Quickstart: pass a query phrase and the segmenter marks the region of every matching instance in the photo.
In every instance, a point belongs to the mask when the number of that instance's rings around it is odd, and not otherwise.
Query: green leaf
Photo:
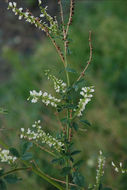
[[[65,124],[68,124],[69,122],[70,121],[66,118],[62,118],[60,121]]]
[[[73,166],[74,168],[78,168],[82,165],[83,161],[84,160],[80,160],[76,162]]]
[[[74,123],[73,121],[72,126],[75,130],[76,131],[78,131],[78,125],[75,121]]]
[[[91,126],[90,122],[87,120],[80,120],[80,122],[84,123],[86,125]]]
[[[58,158],[60,159],[53,159],[52,162],[54,164],[59,163],[57,164],[63,165],[65,162],[66,161],[62,158]]]
[[[73,182],[77,185],[81,187],[83,187],[85,183],[84,177],[78,172],[74,172],[72,176],[73,178]]]
[[[33,143],[31,142],[25,142],[22,147],[22,154],[26,153],[33,145]]]
[[[104,187],[106,188],[103,188],[103,190],[112,190],[112,189],[108,187]]]
[[[0,190],[7,190],[7,189],[6,185],[4,181],[0,179]]]
[[[31,160],[33,156],[31,152],[28,152],[24,154],[23,155],[21,158],[21,159],[26,161],[27,160]]]
[[[76,150],[72,152],[71,155],[72,156],[73,156],[80,153],[82,151]]]
[[[64,176],[65,176],[70,173],[71,167],[64,167],[62,170],[61,174]]]
[[[10,148],[9,149],[9,150],[14,157],[15,155],[18,159],[20,156],[19,152],[14,148],[12,147]]]
[[[77,71],[74,69],[68,67],[67,66],[65,70],[68,72],[72,73],[77,74]]]
[[[16,175],[13,174],[9,175],[8,175],[3,178],[9,183],[12,184],[16,183],[22,179],[20,177],[19,179]]]
[[[84,79],[80,79],[80,80],[74,83],[73,88],[76,90],[74,91],[78,91],[78,89],[85,85],[85,81],[84,83],[85,80]]]

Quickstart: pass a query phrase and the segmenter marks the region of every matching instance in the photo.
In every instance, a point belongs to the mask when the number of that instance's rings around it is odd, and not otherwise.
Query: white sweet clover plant
[[[40,124],[40,120],[36,121],[35,122],[32,126],[32,129],[28,128],[26,131],[24,128],[21,128],[21,132],[20,137],[21,139],[25,138],[23,139],[28,139],[29,141],[33,141],[34,143],[34,141],[40,144],[40,143],[42,144],[46,144],[50,147],[59,152],[64,150],[64,144],[52,136],[48,133],[45,133]]]
[[[75,160],[73,156],[76,154],[80,153],[80,151],[75,149],[73,138],[74,134],[73,131],[77,132],[80,127],[78,125],[83,117],[86,106],[91,100],[93,96],[94,90],[94,86],[84,86],[84,76],[87,69],[92,59],[92,49],[91,32],[89,32],[89,42],[90,54],[89,59],[85,67],[77,79],[73,84],[70,80],[69,74],[73,69],[69,68],[67,54],[68,50],[69,38],[69,29],[72,22],[74,11],[74,0],[70,0],[70,10],[69,17],[67,23],[65,23],[64,18],[63,6],[61,0],[57,0],[60,8],[61,26],[55,17],[53,17],[48,14],[48,7],[43,7],[41,0],[38,0],[38,4],[41,12],[39,17],[35,17],[28,9],[25,10],[21,7],[17,8],[17,2],[9,2],[8,7],[9,10],[12,10],[16,16],[18,16],[19,20],[23,19],[28,22],[34,25],[39,29],[46,33],[47,36],[49,37],[57,52],[65,69],[66,82],[62,79],[57,78],[56,76],[52,75],[50,70],[46,70],[45,74],[53,83],[54,90],[56,94],[55,97],[47,92],[40,90],[31,90],[28,100],[32,103],[41,103],[47,106],[52,107],[57,113],[59,120],[58,127],[59,134],[57,135],[51,134],[53,132],[47,133],[42,126],[40,120],[36,121],[35,122],[30,129],[29,126],[27,129],[22,127],[20,131],[20,139],[24,141],[23,146],[23,151],[18,151],[14,148],[10,148],[0,140],[0,144],[5,148],[3,149],[0,148],[0,159],[1,163],[7,163],[11,166],[10,170],[6,172],[0,167],[0,183],[2,183],[2,187],[6,187],[5,181],[10,178],[11,178],[14,173],[21,170],[29,170],[42,178],[47,181],[51,184],[56,188],[62,190],[81,190],[85,189],[94,190],[103,190],[102,183],[102,178],[104,174],[105,157],[103,155],[101,151],[100,152],[98,160],[98,165],[96,179],[94,184],[87,187],[84,183],[84,178],[79,170],[79,164],[77,164],[81,162]],[[59,164],[61,169],[60,175],[58,180],[48,174],[43,172],[41,168],[37,165],[36,161],[32,156],[31,152],[34,145],[40,148],[40,150],[44,151],[48,154],[53,158],[52,162]],[[126,171],[122,166],[121,162],[118,168],[112,161],[112,165],[116,172],[126,173]],[[63,47],[59,47],[57,43],[57,38],[55,38],[59,36],[63,43]],[[24,167],[18,167],[22,165]],[[63,181],[63,176],[65,178]]]
[[[10,155],[10,151],[6,149],[1,149],[0,147],[0,161],[4,163],[4,162],[9,164],[13,164],[17,159],[17,157]]]

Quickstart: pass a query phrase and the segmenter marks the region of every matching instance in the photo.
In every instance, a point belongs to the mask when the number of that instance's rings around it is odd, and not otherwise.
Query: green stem
[[[70,84],[69,74],[66,69],[68,65],[67,61],[66,50],[65,51],[65,57],[64,55],[65,59],[65,70],[67,81],[68,86],[69,88]]]
[[[56,182],[51,179],[45,175],[45,174],[38,170],[34,168],[32,168],[32,171],[39,176],[44,179],[48,182],[54,186],[58,189],[60,190],[64,190],[64,188]]]
[[[69,190],[69,178],[67,174],[66,177],[66,190]]]
[[[19,171],[31,169],[31,167],[26,167],[28,168],[17,168],[9,171],[0,176],[0,177],[4,177],[8,175],[16,172]]]
[[[65,70],[67,81],[68,86],[69,88],[70,84],[69,74],[66,69],[68,65],[67,58],[67,53],[66,40],[65,40],[64,44],[65,48],[64,56],[65,60]],[[69,190],[69,176],[67,173],[66,178],[66,190]],[[69,124],[67,124],[67,128],[66,132],[67,136],[67,141],[69,138]],[[67,113],[67,118],[69,119],[70,118],[69,115],[70,112],[68,108]],[[66,167],[68,167],[68,159],[66,162]],[[64,38],[66,39],[66,37]]]
[[[58,184],[60,183],[55,182],[51,179],[44,173],[42,171],[35,169],[37,168],[31,167],[30,167],[28,163],[23,160],[19,159],[26,167],[31,168],[31,172],[32,171],[39,176],[51,184],[55,187],[60,190],[64,190],[64,188],[60,185]],[[0,143],[4,148],[9,149],[8,145],[7,145],[4,143],[2,143],[4,142],[0,140]],[[15,169],[12,171],[15,172],[20,169],[17,168],[17,170]]]
[[[66,190],[69,190],[69,175],[67,173],[66,178]],[[66,130],[67,134],[67,141],[69,138],[69,124],[67,124],[67,132]],[[69,118],[69,110],[68,108],[67,114],[68,120]],[[66,162],[66,167],[68,167],[69,163],[68,164],[68,159]],[[68,151],[68,150],[67,149],[67,151]]]
[[[34,142],[35,145],[45,152],[49,154],[54,157],[57,157],[55,154],[47,149],[46,149],[38,144]]]

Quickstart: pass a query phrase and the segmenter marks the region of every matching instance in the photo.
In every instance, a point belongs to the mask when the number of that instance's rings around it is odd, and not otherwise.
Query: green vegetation
[[[85,177],[85,181],[89,183],[95,183],[96,167],[97,159],[99,150],[103,150],[104,155],[107,157],[107,162],[105,170],[105,175],[103,179],[105,185],[110,187],[114,190],[127,190],[127,174],[118,176],[112,169],[111,166],[111,161],[114,160],[116,164],[120,161],[125,162],[125,166],[127,166],[126,162],[127,156],[127,121],[126,117],[127,113],[127,82],[126,78],[127,74],[127,59],[126,55],[127,49],[126,43],[127,39],[127,12],[126,14],[127,1],[118,1],[104,1],[90,2],[80,1],[76,3],[74,19],[70,32],[70,55],[68,55],[70,68],[74,69],[78,72],[70,72],[71,82],[75,80],[86,64],[89,57],[89,46],[88,39],[89,30],[92,30],[93,48],[93,60],[85,75],[86,85],[91,84],[95,86],[95,96],[88,108],[84,119],[89,121],[91,125],[82,122],[83,131],[79,131],[80,139],[76,136],[75,138],[76,148],[83,151],[79,155],[74,156],[82,160],[84,160],[80,168]],[[50,111],[41,105],[33,105],[26,101],[29,95],[29,91],[32,89],[45,89],[50,92],[53,93],[50,83],[44,75],[44,70],[48,67],[58,78],[63,76],[63,72],[60,61],[49,40],[45,39],[41,42],[38,41],[32,53],[27,55],[14,49],[3,46],[2,53],[2,58],[9,68],[9,73],[5,74],[7,79],[2,82],[0,90],[0,106],[8,110],[8,115],[1,115],[0,122],[1,129],[0,136],[9,145],[19,147],[19,141],[18,136],[20,127],[28,128],[36,120],[40,118],[48,126],[52,126],[52,128],[46,127],[47,132],[51,129],[53,134],[56,128],[57,130],[57,123],[51,111]],[[29,170],[27,174],[21,173],[21,177],[25,180],[25,183],[19,182],[15,185],[10,185],[9,187],[16,190],[18,185],[18,190],[36,188],[39,190],[45,189],[43,190],[54,189],[46,182],[41,180],[40,177],[35,177]],[[41,159],[41,161],[38,160],[39,164],[44,171],[49,173],[53,176],[58,174],[52,167],[51,159],[45,153],[41,153],[35,148],[35,157]]]

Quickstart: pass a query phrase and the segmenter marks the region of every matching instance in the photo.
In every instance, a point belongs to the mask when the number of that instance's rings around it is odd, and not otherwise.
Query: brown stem
[[[64,65],[65,68],[65,63],[63,53],[62,53],[60,48],[56,43],[56,42],[51,36],[48,32],[47,35],[48,36],[55,47],[57,51],[57,52],[59,55]]]
[[[45,174],[47,177],[53,180],[61,183],[66,184],[66,182],[52,177],[46,174]],[[41,172],[42,172],[35,161],[36,160],[32,160],[32,161],[37,169]],[[75,184],[69,183],[70,186],[76,186],[77,188],[77,185]]]
[[[61,0],[58,0],[58,3],[60,7],[61,23],[62,23],[62,28],[63,28],[63,36],[64,36],[64,38],[65,38],[66,35],[65,27],[64,27],[66,25],[64,24],[63,7],[62,7],[62,3]],[[66,40],[64,39],[64,40]]]
[[[42,150],[46,152],[55,157],[57,156],[52,152],[45,148],[41,146],[35,142],[33,142],[34,144]]]
[[[81,73],[78,79],[76,80],[78,81],[84,76],[85,72],[90,64],[92,60],[92,43],[91,34],[92,34],[90,30],[89,32],[89,40],[90,54],[89,59],[86,66],[82,72]]]
[[[70,0],[70,13],[68,23],[67,23],[66,36],[68,35],[69,28],[72,22],[72,20],[74,13],[74,0]]]
[[[56,49],[59,56],[60,56],[62,63],[63,61],[63,63],[65,67],[64,57],[62,52],[60,48],[56,43],[56,42],[51,36],[48,29],[45,25],[42,25],[42,22],[41,24],[39,18],[36,18],[36,22],[41,26],[39,27],[42,27],[46,34],[50,39]],[[26,10],[30,12],[29,13],[33,16],[31,12],[28,10]]]

